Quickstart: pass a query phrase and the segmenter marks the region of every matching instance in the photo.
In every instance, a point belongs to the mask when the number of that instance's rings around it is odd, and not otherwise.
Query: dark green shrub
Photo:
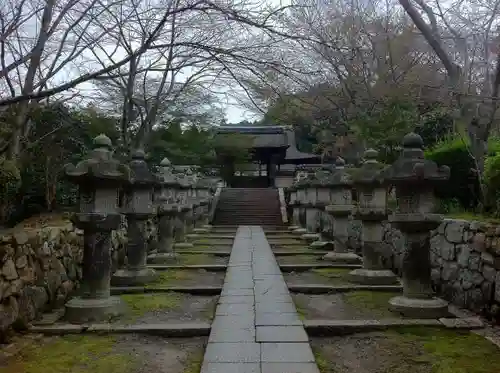
[[[448,201],[456,201],[465,209],[473,209],[478,205],[480,193],[480,185],[474,171],[475,167],[475,163],[468,150],[465,140],[459,137],[444,140],[440,142],[434,147],[425,151],[426,158],[433,160],[439,165],[446,165],[450,167],[450,177],[449,181],[438,186],[436,190],[437,196],[445,202]]]
[[[491,152],[488,156],[485,161],[484,178],[483,182],[485,187],[484,190],[485,193],[484,198],[484,207],[487,212],[497,217],[500,216],[500,152]]]

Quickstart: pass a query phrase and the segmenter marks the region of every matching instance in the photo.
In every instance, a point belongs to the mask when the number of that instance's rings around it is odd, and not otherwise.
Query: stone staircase
[[[234,226],[243,225],[276,226],[283,226],[280,208],[279,196],[277,188],[224,188],[221,192],[212,224],[217,225],[230,225]]]

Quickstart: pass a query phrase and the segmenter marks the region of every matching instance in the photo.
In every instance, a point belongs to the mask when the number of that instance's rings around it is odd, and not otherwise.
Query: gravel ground
[[[125,335],[120,337],[115,346],[115,350],[122,353],[129,353],[142,363],[135,370],[129,373],[199,373],[198,365],[202,360],[205,347],[207,342],[207,338],[192,338],[186,339],[182,338],[168,339],[159,337],[138,335]]]
[[[400,318],[400,316],[389,311],[387,307],[387,303],[380,300],[382,293],[373,292],[377,297],[377,301],[369,304],[366,300],[364,296],[360,299],[355,295],[360,294],[365,295],[369,292],[354,292],[350,293],[327,294],[321,295],[292,294],[293,299],[301,315],[306,319],[317,319],[358,320],[388,318]],[[387,300],[389,299],[391,295],[387,295]]]
[[[410,346],[395,346],[393,341],[382,333],[365,333],[345,337],[327,338],[312,338],[311,345],[315,354],[321,373],[434,373],[431,364],[419,362],[419,357],[424,354],[423,348],[419,344],[415,343]]]

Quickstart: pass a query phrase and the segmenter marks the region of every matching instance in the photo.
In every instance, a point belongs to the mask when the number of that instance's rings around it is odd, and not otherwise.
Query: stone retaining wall
[[[500,226],[492,226],[484,223],[447,219],[432,233],[431,245],[432,281],[436,292],[449,301],[457,305],[480,313],[499,314],[500,296]],[[380,249],[383,256],[382,260],[385,266],[400,274],[402,254],[405,246],[404,238],[400,232],[386,224],[385,226],[384,243]],[[355,246],[360,244],[360,230],[361,226],[359,221],[353,221],[351,229],[351,239]]]
[[[13,233],[0,234],[0,341],[3,333],[10,327],[16,325],[22,328],[29,322],[37,317],[42,311],[62,306],[73,291],[78,288],[81,277],[81,264],[83,253],[83,231],[74,228],[69,222],[66,226],[49,227],[38,229],[27,229]],[[126,239],[125,228],[124,227],[112,232],[112,259],[114,268],[122,264],[124,260]]]

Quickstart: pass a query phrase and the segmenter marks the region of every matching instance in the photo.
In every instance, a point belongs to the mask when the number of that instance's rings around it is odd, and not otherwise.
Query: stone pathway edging
[[[261,227],[251,226],[240,226],[234,241],[223,288],[205,353],[201,373],[319,373],[305,330],[296,310],[270,246]]]

